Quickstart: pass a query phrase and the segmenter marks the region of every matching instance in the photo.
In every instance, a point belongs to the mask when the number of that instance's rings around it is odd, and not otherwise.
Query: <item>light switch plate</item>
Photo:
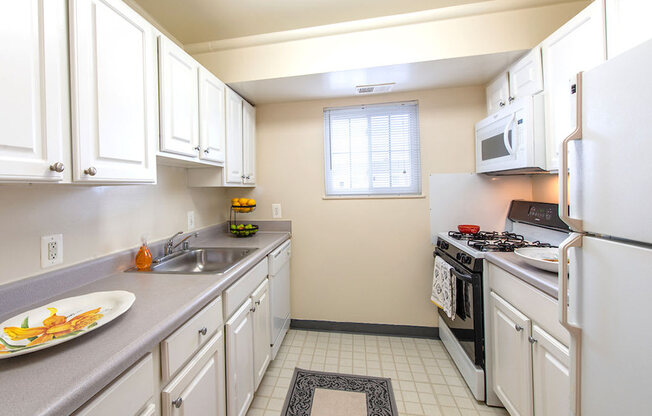
[[[272,204],[272,214],[273,218],[277,219],[278,218],[282,218],[282,214],[281,205],[280,203],[274,203],[276,204]]]
[[[55,234],[57,235],[43,236],[41,239],[41,267],[45,268],[60,264],[63,262],[63,238],[62,234]]]
[[[187,213],[187,217],[188,231],[194,230],[196,226],[195,221],[195,212],[193,211],[188,211]]]

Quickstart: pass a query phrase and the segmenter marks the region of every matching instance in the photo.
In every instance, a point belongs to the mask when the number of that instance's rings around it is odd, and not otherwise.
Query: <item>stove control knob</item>
[[[446,250],[449,248],[449,244],[447,242],[443,241],[442,242],[442,247],[445,251]]]
[[[467,264],[471,264],[472,260],[473,259],[469,256],[466,256],[464,260],[464,263]]]
[[[462,256],[462,253],[457,253],[456,255],[456,259],[459,260],[461,260]]]

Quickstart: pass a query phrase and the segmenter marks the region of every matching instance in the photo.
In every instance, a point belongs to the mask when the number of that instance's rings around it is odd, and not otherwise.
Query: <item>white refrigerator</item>
[[[652,414],[652,40],[578,76],[576,110],[579,129],[563,141],[560,174],[560,216],[574,231],[559,248],[559,319],[571,334],[571,392],[571,414],[578,416],[635,415]]]

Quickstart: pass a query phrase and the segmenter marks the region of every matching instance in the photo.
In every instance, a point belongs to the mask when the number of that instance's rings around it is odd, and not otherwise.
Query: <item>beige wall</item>
[[[536,201],[554,203],[558,203],[558,176],[554,174],[549,175],[536,175],[532,176],[533,192],[533,199]]]
[[[32,185],[0,185],[0,284],[56,269],[40,269],[40,237],[44,235],[63,233],[64,259],[63,267],[125,249],[136,247],[140,244],[140,236],[146,233],[151,241],[164,238],[180,230],[187,231],[187,211],[195,210],[197,228],[225,221],[228,212],[224,189],[190,189],[186,187],[186,169],[158,166],[158,185],[118,186]]]
[[[282,203],[283,217],[293,221],[292,314],[293,318],[325,320],[435,326],[437,322],[435,310],[429,299],[433,260],[430,239],[428,198],[410,199],[323,200],[323,107],[407,100],[419,100],[419,108],[423,185],[427,194],[427,175],[432,172],[471,172],[474,168],[474,123],[486,115],[484,89],[480,87],[466,87],[357,98],[262,105],[257,107],[258,185],[254,191],[234,190],[228,191],[229,197],[242,196],[257,198],[258,208],[249,218],[271,218],[271,203]]]

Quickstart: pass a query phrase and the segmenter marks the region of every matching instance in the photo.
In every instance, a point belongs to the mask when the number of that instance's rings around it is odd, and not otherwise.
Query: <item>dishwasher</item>
[[[271,328],[270,332],[271,336],[272,359],[274,359],[289,328],[290,324],[290,269],[291,247],[291,241],[289,240],[273,251],[268,257],[271,313],[271,318],[270,322]]]

